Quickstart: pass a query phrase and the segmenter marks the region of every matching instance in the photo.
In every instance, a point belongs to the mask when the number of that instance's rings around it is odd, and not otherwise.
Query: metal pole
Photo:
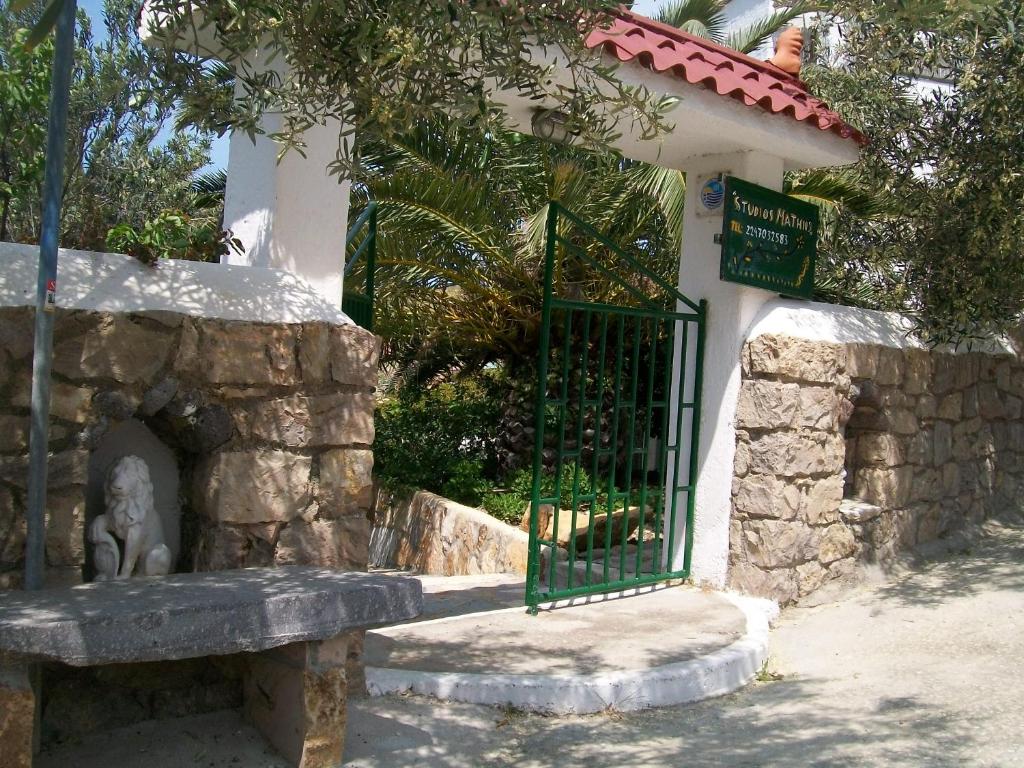
[[[54,311],[56,306],[57,252],[59,244],[60,213],[71,71],[73,62],[76,0],[66,0],[57,20],[48,127],[35,324],[31,400],[30,455],[28,483],[27,532],[24,583],[25,590],[42,589],[45,557],[45,522],[51,361]]]

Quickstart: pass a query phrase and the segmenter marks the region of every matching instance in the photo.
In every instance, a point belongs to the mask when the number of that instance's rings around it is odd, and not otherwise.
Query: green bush
[[[515,493],[507,492],[505,493],[486,493],[483,497],[481,505],[488,514],[508,524],[518,526],[530,502],[529,497],[525,498]]]
[[[572,503],[575,468],[573,463],[562,464],[560,472],[561,480],[559,491],[560,506],[564,509],[570,508]],[[508,481],[510,491],[528,500],[532,499],[532,470],[523,469],[512,474]],[[542,474],[541,488],[541,496],[550,497],[555,493],[555,476],[551,473]],[[579,495],[591,494],[593,487],[589,473],[581,466],[579,472]]]
[[[479,463],[481,470],[475,474],[485,478],[494,465],[494,434],[498,411],[495,399],[490,396],[483,382],[474,378],[427,387],[405,386],[397,395],[379,403],[376,414],[375,471],[384,485],[392,489],[424,489],[443,494],[446,484],[458,474],[463,488],[471,479],[468,468],[460,463],[466,461]]]
[[[478,460],[464,459],[455,463],[448,478],[441,488],[441,495],[456,502],[472,506],[479,506],[484,496],[491,484],[483,476],[483,462]]]

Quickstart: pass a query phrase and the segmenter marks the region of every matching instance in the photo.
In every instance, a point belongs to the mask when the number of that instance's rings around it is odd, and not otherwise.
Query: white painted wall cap
[[[895,312],[883,312],[831,304],[784,299],[776,299],[766,303],[755,318],[747,334],[748,340],[764,335],[790,336],[807,340],[842,344],[863,343],[902,349],[929,349],[930,347],[913,334],[914,325],[910,318]],[[938,346],[937,351],[960,352],[975,351],[999,355],[1016,353],[1012,344],[1006,337],[994,337],[975,342],[969,347],[962,345],[955,350],[949,346]]]
[[[271,323],[325,322],[338,325],[353,324],[349,317],[323,299],[309,283],[291,273],[275,269],[162,259],[152,268],[127,255],[60,249],[58,259],[57,305],[63,308],[111,312],[167,311],[198,317]],[[38,246],[0,242],[0,306],[35,306],[39,251]]]

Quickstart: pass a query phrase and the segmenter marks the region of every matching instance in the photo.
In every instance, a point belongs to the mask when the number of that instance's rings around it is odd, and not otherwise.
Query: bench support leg
[[[341,765],[346,721],[346,677],[345,668],[350,636],[344,634],[328,640],[297,643],[254,654],[250,658],[245,681],[245,713],[264,736],[296,768],[336,768]]]
[[[32,665],[0,660],[0,753],[3,757],[3,765],[12,768],[31,768],[34,753],[38,751],[38,716],[39,702],[37,694],[38,686],[32,683],[39,670]]]

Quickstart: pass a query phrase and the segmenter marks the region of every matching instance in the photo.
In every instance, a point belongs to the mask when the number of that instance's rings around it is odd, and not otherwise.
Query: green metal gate
[[[548,212],[542,336],[540,352],[526,601],[534,613],[541,602],[688,577],[690,564],[706,302],[695,303],[573,214],[552,201]]]

